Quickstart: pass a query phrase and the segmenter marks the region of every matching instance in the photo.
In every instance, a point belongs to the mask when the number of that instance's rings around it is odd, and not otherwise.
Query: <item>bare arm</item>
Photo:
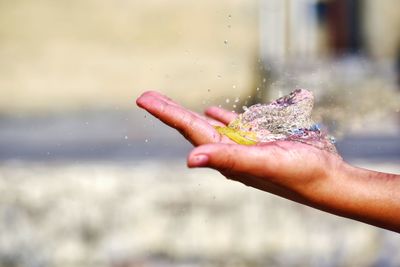
[[[168,125],[176,129],[187,139],[197,147],[188,155],[188,167],[208,167],[218,170],[226,177],[240,182],[244,184],[315,208],[398,232],[400,232],[400,175],[381,173],[354,167],[343,161],[339,156],[302,143],[285,141],[273,142],[262,145],[246,146],[235,144],[217,132],[212,125],[224,125],[234,119],[236,115],[228,111],[218,108],[210,108],[206,110],[207,118],[186,109],[164,96],[156,92],[147,92],[137,99],[137,104]]]
[[[330,178],[331,188],[325,186],[327,192],[325,197],[318,199],[318,204],[327,207],[326,211],[384,228],[398,232],[400,232],[400,175],[377,172],[359,168],[343,163],[343,166],[338,171],[336,175],[332,174]],[[329,204],[332,203],[331,208]]]

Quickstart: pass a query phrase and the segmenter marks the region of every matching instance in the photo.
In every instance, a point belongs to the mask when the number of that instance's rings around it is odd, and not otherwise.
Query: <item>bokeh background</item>
[[[359,167],[400,174],[400,2],[396,0],[224,0],[216,1],[56,0],[0,0],[0,267],[95,266],[129,267],[134,266],[330,266],[400,266],[400,238],[398,234],[315,210],[227,180],[212,170],[187,170],[184,159],[192,147],[176,133],[136,107],[133,101],[146,89],[157,89],[198,112],[210,105],[219,105],[240,112],[243,106],[270,100],[300,87],[313,91],[316,97],[314,117],[328,127],[337,138],[337,146],[344,159]]]

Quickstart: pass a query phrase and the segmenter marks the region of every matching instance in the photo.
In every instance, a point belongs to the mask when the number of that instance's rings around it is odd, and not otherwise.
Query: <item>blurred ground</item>
[[[215,172],[207,170],[188,171],[181,158],[159,161],[143,160],[117,164],[105,161],[88,163],[61,163],[46,164],[21,162],[3,163],[0,167],[0,217],[0,262],[0,266],[398,266],[400,261],[397,253],[400,248],[400,240],[398,235],[363,224],[330,215],[284,200],[225,179]],[[381,170],[400,170],[381,166]]]

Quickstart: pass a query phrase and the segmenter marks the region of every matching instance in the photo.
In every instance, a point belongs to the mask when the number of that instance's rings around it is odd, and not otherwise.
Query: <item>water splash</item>
[[[312,93],[303,89],[296,89],[288,95],[281,97],[270,103],[266,104],[257,104],[245,109],[244,113],[240,114],[237,119],[232,122],[226,127],[217,127],[217,130],[237,143],[250,145],[258,143],[263,143],[281,140],[295,141],[304,143],[332,152],[337,153],[334,145],[334,138],[328,135],[326,130],[312,120],[311,115],[314,102],[314,98]]]

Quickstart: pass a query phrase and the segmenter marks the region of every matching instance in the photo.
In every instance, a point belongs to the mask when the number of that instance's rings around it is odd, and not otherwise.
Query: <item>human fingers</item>
[[[188,158],[188,167],[210,167],[223,172],[230,171],[263,178],[271,182],[283,185],[288,185],[301,186],[312,181],[315,177],[319,178],[324,176],[325,168],[329,168],[329,162],[332,157],[329,152],[324,152],[318,149],[308,145],[289,141],[278,141],[260,145],[250,146],[231,144],[211,144],[198,147],[191,152]]]
[[[281,158],[281,153],[280,148],[270,144],[269,147],[249,146],[234,144],[210,144],[198,147],[191,152],[188,158],[188,167],[208,167],[216,169],[222,172],[233,172],[246,174],[259,177],[270,176],[274,174],[278,174],[277,170],[280,168],[279,158]]]
[[[219,171],[228,178],[242,183],[249,186],[289,199],[299,202],[304,203],[304,199],[291,186],[286,184],[287,176],[282,170],[282,162],[283,158],[281,157],[282,149],[272,144],[268,147],[246,146],[234,144],[208,144],[195,148],[188,157],[188,166],[192,168],[195,167],[209,167]]]
[[[152,90],[149,91],[146,91],[143,95],[151,96],[158,99],[162,100],[167,103],[171,105],[172,105],[180,107],[182,106],[167,96],[162,94],[162,93]]]
[[[161,100],[169,104],[170,105],[182,108],[182,106],[167,96],[164,95],[159,92],[155,91],[147,91],[146,94],[153,97]],[[187,109],[185,109],[186,111],[191,113],[193,115],[202,119],[206,121],[210,124],[214,126],[225,126],[225,124],[224,124],[219,121],[209,117],[203,116],[197,113]]]
[[[226,110],[225,109],[213,106],[214,107],[210,107],[205,110],[205,114],[210,117],[223,123],[226,125],[233,121],[233,120],[237,118],[238,115],[236,113]]]
[[[221,137],[212,125],[211,125],[205,120],[195,115],[188,110],[178,105],[165,100],[164,98],[154,94],[154,92],[144,92],[136,101],[137,105],[152,114],[166,124],[176,129],[187,139],[193,144],[196,145],[217,142],[221,141]]]
[[[219,171],[228,178],[235,180],[244,184],[297,202],[309,205],[322,194],[317,193],[323,187],[327,172],[325,169],[330,169],[329,164],[323,160],[324,156],[317,153],[317,149],[304,144],[298,144],[293,142],[283,141],[281,142],[274,142],[263,145],[250,146],[226,144],[213,144],[203,145],[194,149],[188,157],[188,167],[209,167]]]

